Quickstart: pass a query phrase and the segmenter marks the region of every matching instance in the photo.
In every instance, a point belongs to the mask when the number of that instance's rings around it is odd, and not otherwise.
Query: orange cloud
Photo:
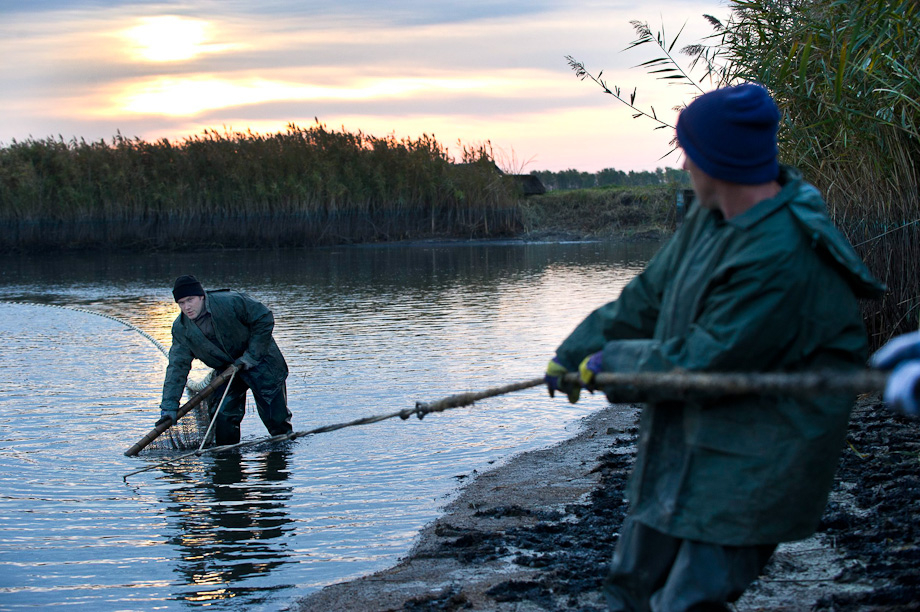
[[[249,105],[288,101],[363,101],[416,99],[425,98],[434,99],[458,95],[511,98],[536,96],[558,82],[558,76],[548,71],[524,70],[505,70],[478,73],[456,72],[426,76],[406,75],[354,79],[348,82],[310,83],[246,75],[218,74],[199,74],[183,76],[160,76],[114,84],[94,95],[99,103],[79,105],[92,115],[101,116],[116,114],[180,117],[193,117],[204,112]]]

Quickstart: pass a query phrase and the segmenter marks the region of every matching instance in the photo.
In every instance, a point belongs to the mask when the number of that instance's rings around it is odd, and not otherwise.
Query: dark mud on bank
[[[894,415],[876,403],[856,407],[848,439],[851,446],[843,455],[838,470],[835,494],[827,508],[820,528],[843,552],[846,558],[854,562],[852,572],[839,576],[840,580],[868,578],[874,585],[870,591],[858,595],[830,593],[819,601],[819,609],[838,610],[920,610],[920,421]]]
[[[605,610],[599,589],[627,509],[622,490],[634,459],[637,406],[614,406],[588,418],[580,435],[554,447],[522,455],[472,480],[439,519],[424,529],[414,550],[395,567],[358,580],[329,587],[295,604],[296,610],[542,610]],[[875,402],[865,401],[856,406],[832,497],[817,535],[805,541],[781,545],[763,576],[735,606],[738,611],[779,610],[891,611],[920,609],[920,422],[893,415]]]

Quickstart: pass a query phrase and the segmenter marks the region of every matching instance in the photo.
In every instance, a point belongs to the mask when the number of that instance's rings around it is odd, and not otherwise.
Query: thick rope
[[[756,373],[751,372],[735,373],[716,373],[683,371],[630,373],[601,373],[596,376],[595,386],[599,388],[613,387],[615,398],[634,396],[644,401],[655,400],[660,398],[681,399],[691,396],[778,395],[800,397],[811,397],[830,394],[842,394],[857,395],[867,393],[878,393],[883,392],[889,373],[875,370],[842,371],[827,370],[789,373],[776,372]],[[577,375],[568,374],[565,379],[579,381]]]
[[[600,387],[616,386],[618,394],[649,398],[658,396],[675,398],[693,394],[710,395],[786,395],[805,397],[826,394],[849,394],[878,393],[884,390],[887,373],[869,370],[856,372],[754,373],[709,373],[687,372],[649,373],[602,373],[597,375],[595,382]],[[398,417],[405,420],[414,415],[421,419],[428,414],[473,405],[476,401],[544,385],[544,377],[473,392],[453,395],[431,403],[416,402],[415,408],[365,417],[351,421],[234,444],[209,448],[182,455],[126,474],[123,478],[175,463],[190,457],[273,442],[291,440],[310,435],[330,432],[345,428],[370,424]],[[573,383],[581,383],[577,373],[566,374],[566,381]]]
[[[856,372],[821,371],[797,373],[712,373],[677,371],[657,373],[652,372],[634,373],[601,373],[596,375],[594,383],[597,388],[613,387],[611,394],[619,401],[647,401],[660,398],[679,399],[694,395],[786,395],[805,397],[833,393],[857,394],[883,391],[888,374],[884,372],[865,370]],[[431,403],[418,403],[415,408],[420,418],[430,412],[439,412],[447,409],[472,405],[476,401],[545,384],[543,377],[474,393],[456,394]],[[580,384],[579,374],[569,373],[564,377],[568,383]]]

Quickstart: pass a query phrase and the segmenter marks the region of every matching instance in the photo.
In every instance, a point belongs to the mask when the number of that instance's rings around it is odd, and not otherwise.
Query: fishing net
[[[210,424],[210,416],[216,408],[221,399],[222,392],[215,392],[187,413],[175,424],[148,445],[147,449],[155,451],[184,450],[193,450],[199,447],[206,434]],[[189,381],[186,387],[190,395],[194,395],[206,387],[217,374],[216,370],[212,370],[202,381]]]
[[[153,441],[146,448],[153,451],[182,450],[192,450],[199,447],[209,426],[210,420],[208,414],[207,402],[202,402],[184,416],[175,424]]]

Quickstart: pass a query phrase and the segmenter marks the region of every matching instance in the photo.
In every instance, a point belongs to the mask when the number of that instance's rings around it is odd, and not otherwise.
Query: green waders
[[[744,546],[726,546],[670,537],[628,517],[623,526],[608,576],[602,588],[610,610],[636,612],[677,612],[730,610],[725,603],[735,601],[760,574],[775,549],[776,545]]]

